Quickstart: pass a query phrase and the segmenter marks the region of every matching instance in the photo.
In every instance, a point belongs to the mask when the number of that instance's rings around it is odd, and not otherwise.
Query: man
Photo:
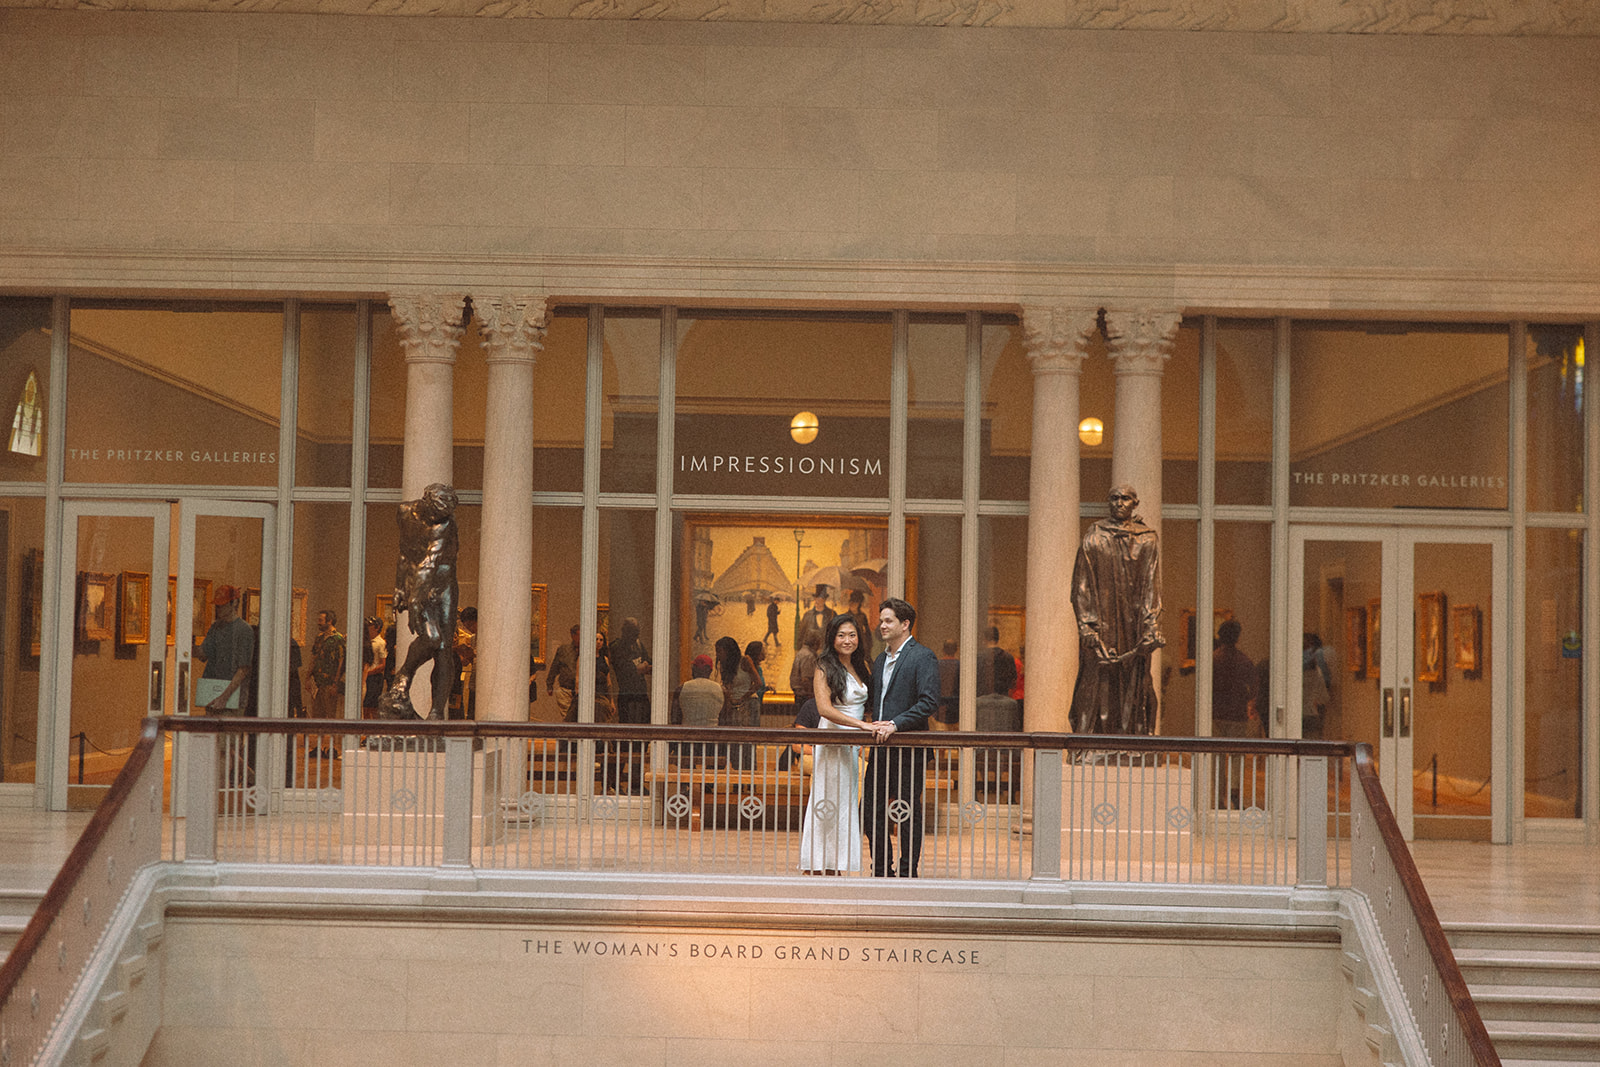
[[[313,641],[308,678],[311,694],[312,717],[329,719],[341,717],[340,699],[344,692],[345,636],[336,629],[336,612],[325,610],[318,613],[317,634]]]
[[[827,605],[828,586],[818,584],[815,589],[811,608],[802,615],[796,639],[796,645],[806,645],[808,635],[816,634],[818,639],[817,648],[821,648],[821,638],[836,613]]]
[[[1260,736],[1256,704],[1256,666],[1246,654],[1237,647],[1243,628],[1237,620],[1229,619],[1222,623],[1218,631],[1219,645],[1213,653],[1212,709],[1213,719],[1213,736],[1235,738]]]
[[[880,606],[879,633],[885,647],[874,662],[865,712],[876,740],[883,741],[898,732],[927,731],[929,718],[940,703],[939,663],[934,652],[911,637],[917,611],[900,598],[888,598]],[[879,876],[916,877],[923,837],[923,794],[927,748],[918,746],[874,747],[869,756],[862,801],[863,822],[872,852],[874,873]],[[897,863],[892,845],[898,823],[899,854]]]
[[[1016,681],[1015,659],[1000,644],[1000,635],[998,626],[990,625],[985,634],[986,646],[978,661],[977,678],[977,695],[981,696],[996,693],[1008,696]]]
[[[580,625],[574,622],[570,630],[570,642],[557,648],[548,667],[546,683],[547,694],[552,694],[561,713],[563,721],[572,722],[577,720],[574,704],[580,650]]]
[[[1095,522],[1081,542],[1073,574],[1072,599],[1078,620],[1081,647],[1080,664],[1069,718],[1074,733],[1150,735],[1154,732],[1157,702],[1151,671],[1151,654],[1166,643],[1158,625],[1161,607],[1158,535],[1135,514],[1139,497],[1130,485],[1117,485],[1109,493],[1110,518]]]
[[[451,718],[475,719],[475,642],[478,624],[478,614],[476,608],[471,606],[460,609],[453,645],[453,649],[458,665],[457,680],[453,689]]]
[[[622,723],[647,724],[651,721],[649,694],[649,678],[652,668],[649,652],[642,643],[640,625],[635,617],[625,617],[622,623],[619,636],[610,646],[610,665],[615,675],[617,690],[617,720]]]
[[[714,663],[710,655],[702,654],[695,657],[691,665],[692,678],[680,686],[674,700],[679,708],[682,726],[711,727],[717,725],[726,697],[722,686],[711,677]]]
[[[196,688],[196,699],[210,714],[222,714],[230,710],[239,710],[247,704],[243,688],[251,673],[251,665],[255,650],[254,630],[238,615],[237,604],[239,592],[235,586],[222,584],[214,592],[215,618],[195,655],[206,664]]]
[[[437,482],[426,487],[420,499],[401,503],[398,508],[399,546],[393,607],[396,614],[405,610],[413,637],[405,659],[380,707],[391,718],[415,718],[417,714],[409,692],[416,672],[425,663],[432,662],[430,719],[443,719],[456,678],[453,642],[456,626],[458,587],[456,576],[459,536],[454,514],[459,501],[452,487]]]

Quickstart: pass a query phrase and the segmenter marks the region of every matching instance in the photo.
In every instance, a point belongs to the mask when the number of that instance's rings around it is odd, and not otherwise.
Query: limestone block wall
[[[165,937],[161,1028],[144,1062],[147,1067],[228,1063],[332,1066],[369,1063],[525,1065],[594,1062],[734,1064],[897,1063],[1085,1063],[1293,1065],[1339,1065],[1339,1014],[1348,997],[1337,942],[1045,938],[838,932],[757,932],[722,929],[338,922],[168,915]]]
[[[1208,304],[1488,306],[1551,299],[1551,283],[1511,291],[1502,280],[1521,271],[1579,286],[1568,303],[1593,303],[1600,262],[1600,53],[1591,37],[1474,37],[314,16],[310,15],[4,10],[0,27],[0,288],[371,290],[422,279],[546,279],[565,296],[619,294],[842,301],[884,291],[908,300],[1011,299],[1031,288],[1060,293],[1051,271],[1088,271],[1102,294],[1135,291]],[[1350,270],[1421,278],[1401,293],[1384,277],[1325,282]],[[970,267],[980,282],[933,280],[925,268]],[[1185,280],[1179,266],[1225,276],[1203,287]]]

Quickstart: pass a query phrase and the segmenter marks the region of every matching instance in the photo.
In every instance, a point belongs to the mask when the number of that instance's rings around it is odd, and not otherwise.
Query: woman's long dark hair
[[[733,684],[742,665],[743,657],[737,639],[724,635],[715,642],[714,650],[720,677],[725,686]]]
[[[870,674],[870,666],[865,653],[866,636],[860,633],[860,629],[854,617],[849,614],[839,614],[828,623],[824,638],[824,647],[819,659],[819,665],[823,671],[832,701],[837,705],[843,700],[848,672],[835,647],[835,640],[839,631],[845,624],[857,630],[858,644],[850,659],[850,666],[854,668],[856,676],[865,684]]]

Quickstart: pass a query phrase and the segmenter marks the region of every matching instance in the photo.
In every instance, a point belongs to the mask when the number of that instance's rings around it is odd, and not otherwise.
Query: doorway
[[[98,805],[138,741],[141,721],[149,715],[190,713],[198,672],[195,653],[213,619],[218,591],[225,585],[238,589],[241,614],[257,629],[257,655],[269,656],[272,627],[260,625],[272,612],[273,509],[272,505],[183,499],[176,501],[64,501],[61,558],[68,560],[58,589],[55,741],[49,792],[52,809],[92,809]],[[248,682],[246,713],[256,712],[256,681]],[[169,772],[182,773],[168,751]]]
[[[1370,743],[1376,755],[1384,789],[1405,837],[1507,841],[1510,829],[1509,728],[1506,693],[1506,534],[1497,530],[1302,526],[1291,532],[1291,619],[1300,621],[1299,685],[1288,685],[1291,734]]]

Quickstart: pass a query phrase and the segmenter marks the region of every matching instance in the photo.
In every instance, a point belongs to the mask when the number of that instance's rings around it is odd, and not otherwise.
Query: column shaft
[[[475,300],[488,351],[483,500],[480,543],[479,622],[475,675],[477,718],[488,721],[523,721],[527,720],[531,613],[533,444],[529,429],[533,421],[533,378],[535,362],[545,334],[545,298],[520,295]]]
[[[1078,662],[1077,626],[1068,599],[1078,540],[1080,483],[1077,427],[1081,368],[1088,341],[1097,327],[1098,308],[1026,308],[1022,321],[1034,374],[1034,386],[1026,590],[1028,617],[1026,658],[1027,696],[1024,705],[1024,729],[1034,732],[1066,732]]]

